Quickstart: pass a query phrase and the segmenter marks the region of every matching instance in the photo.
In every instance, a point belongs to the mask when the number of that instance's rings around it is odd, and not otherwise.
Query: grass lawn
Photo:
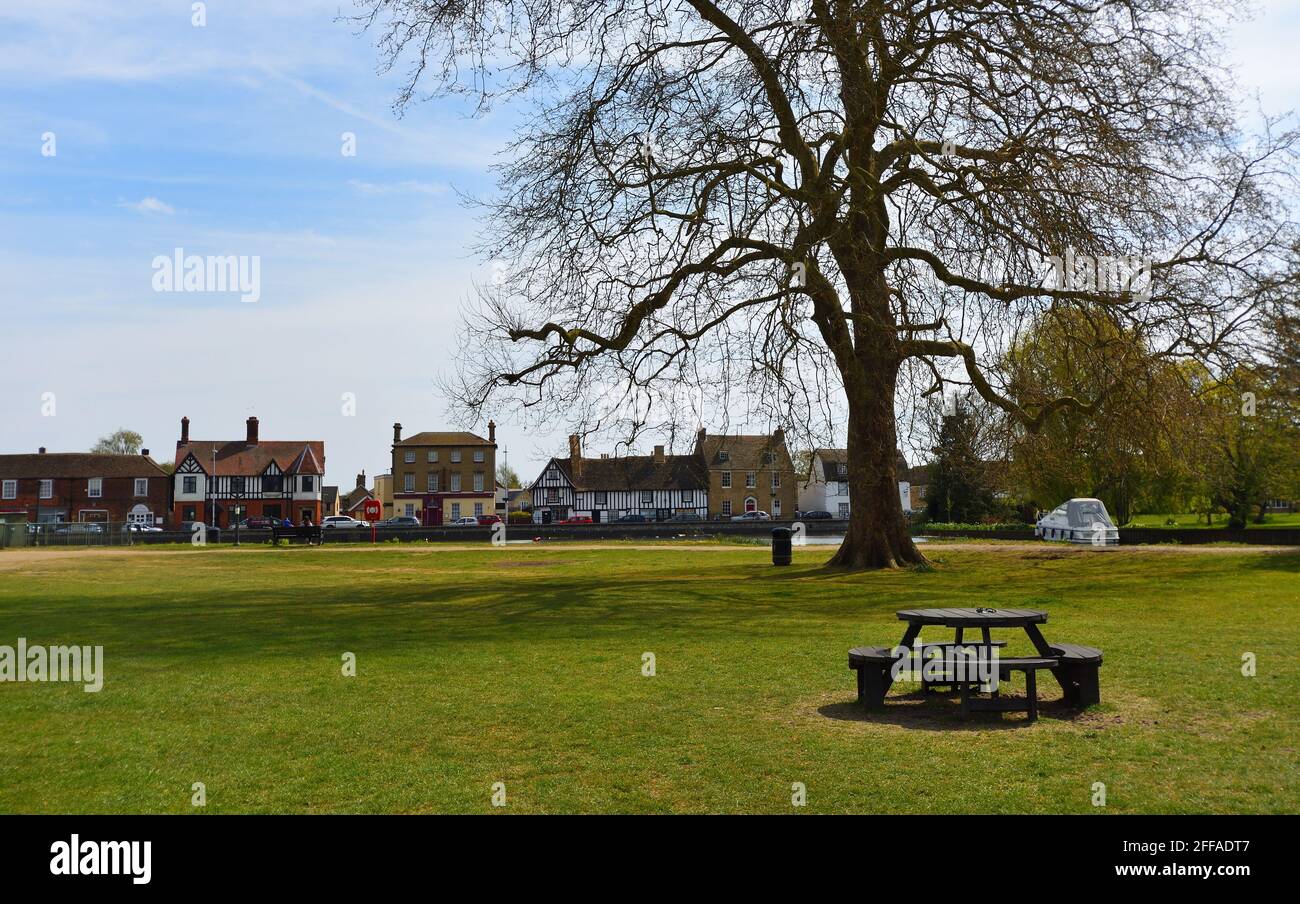
[[[808,812],[1300,812],[1300,661],[1300,554],[1236,548],[1077,548],[997,544],[929,545],[934,570],[845,576],[822,569],[831,547],[796,548],[794,567],[773,569],[766,549],[725,545],[641,546],[454,548],[443,545],[270,549],[0,550],[0,644],[103,644],[107,679],[100,694],[65,684],[0,683],[0,812],[191,812],[191,784],[205,782],[209,812],[791,812],[791,783],[805,783]],[[1049,701],[1038,724],[1025,725],[1021,714],[959,720],[951,697],[919,702],[910,689],[884,714],[860,713],[845,655],[852,645],[894,643],[903,633],[894,610],[925,605],[1044,608],[1047,638],[1103,647],[1102,704],[1079,715],[1059,706],[1060,688],[1045,674],[1039,690]],[[506,784],[507,808],[489,806],[494,782]],[[1257,654],[1258,676],[1242,677],[1241,655]],[[341,676],[343,653],[356,653],[357,677]],[[1107,785],[1107,807],[1092,807],[1092,784]],[[641,675],[645,651],[656,656],[656,676]],[[1021,632],[1009,652],[1029,649]]]
[[[1206,524],[1204,516],[1195,514],[1148,514],[1134,516],[1127,527],[1158,528],[1227,528],[1229,517],[1226,513],[1213,515],[1211,524]],[[1247,529],[1287,528],[1300,528],[1300,513],[1277,512],[1266,514],[1265,521],[1261,524],[1252,520],[1248,522]],[[1173,525],[1165,523],[1171,519],[1175,521]]]

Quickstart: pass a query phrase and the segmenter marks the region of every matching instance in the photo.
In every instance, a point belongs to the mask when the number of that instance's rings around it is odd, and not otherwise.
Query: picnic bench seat
[[[1092,705],[1100,702],[1099,683],[1099,669],[1103,661],[1101,649],[1075,644],[1055,643],[1050,645],[1053,652],[1061,658],[1055,673],[1063,689],[1066,702],[1072,705]]]
[[[1043,669],[1052,670],[1058,668],[1059,660],[1045,657],[1013,657],[998,660],[999,680],[1009,679],[1012,672],[1024,672],[1026,683],[1026,698],[1023,704],[1015,700],[1000,697],[997,687],[993,689],[989,698],[974,697],[978,685],[968,682],[961,684],[961,715],[967,718],[972,711],[1020,711],[1027,712],[1029,722],[1037,721],[1038,714],[1036,672]]]
[[[318,525],[286,527],[272,525],[272,542],[277,542],[282,538],[292,540],[296,539],[303,540],[310,544],[320,544],[323,540],[322,528]]]

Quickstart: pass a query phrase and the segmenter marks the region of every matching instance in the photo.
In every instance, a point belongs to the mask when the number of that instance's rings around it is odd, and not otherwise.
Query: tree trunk
[[[895,567],[922,563],[926,561],[913,542],[903,513],[896,470],[897,445],[894,400],[896,368],[886,367],[870,375],[869,384],[860,391],[848,390],[848,469],[850,489],[850,518],[845,540],[829,564],[835,567],[857,570]]]

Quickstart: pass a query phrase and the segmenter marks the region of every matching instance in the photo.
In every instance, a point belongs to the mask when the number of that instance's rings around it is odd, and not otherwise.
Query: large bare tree
[[[1090,412],[1097,400],[1065,397],[1024,404],[1007,392],[993,364],[1025,322],[1066,304],[1139,333],[1159,355],[1234,356],[1246,341],[1291,237],[1280,197],[1290,186],[1292,133],[1271,121],[1245,139],[1219,33],[1231,2],[1188,0],[813,0],[805,7],[777,0],[359,0],[361,24],[377,38],[383,66],[409,69],[398,107],[428,95],[469,94],[478,109],[515,97],[527,113],[499,168],[499,192],[488,200],[482,250],[498,267],[467,319],[470,343],[458,395],[470,409],[509,400],[553,415],[621,405],[634,431],[656,404],[672,418],[683,410],[683,390],[743,388],[777,417],[812,425],[830,393],[846,413],[852,517],[836,563],[853,569],[920,562],[902,517],[895,476],[896,394],[903,378],[930,393],[961,382],[1032,430],[1063,406]]]

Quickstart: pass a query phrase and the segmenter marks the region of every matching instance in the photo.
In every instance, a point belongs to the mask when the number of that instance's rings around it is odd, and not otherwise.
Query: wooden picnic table
[[[997,661],[999,675],[1020,671],[1025,672],[1028,694],[1028,710],[1031,721],[1037,716],[1035,670],[1049,669],[1062,688],[1067,701],[1075,705],[1099,702],[1097,671],[1101,663],[1101,650],[1072,644],[1049,644],[1038,627],[1049,619],[1046,612],[1032,609],[977,607],[973,608],[924,608],[900,610],[895,615],[908,624],[900,643],[894,648],[856,648],[850,651],[849,666],[858,672],[859,698],[869,708],[880,706],[893,681],[893,666],[898,658],[896,652],[900,647],[911,651],[923,628],[930,626],[951,627],[955,632],[955,640],[936,643],[923,642],[923,648],[942,648],[946,657],[952,658],[957,647],[975,647],[979,656]],[[1037,653],[1036,657],[1003,658],[996,650],[1006,644],[991,638],[993,628],[1020,628],[1025,632]],[[938,685],[949,684],[962,692],[962,708],[964,715],[971,709],[1006,709],[1011,707],[997,701],[971,702],[971,682],[954,680],[929,682]],[[979,630],[979,642],[964,639],[967,630]],[[927,683],[923,678],[923,689],[928,690]]]

